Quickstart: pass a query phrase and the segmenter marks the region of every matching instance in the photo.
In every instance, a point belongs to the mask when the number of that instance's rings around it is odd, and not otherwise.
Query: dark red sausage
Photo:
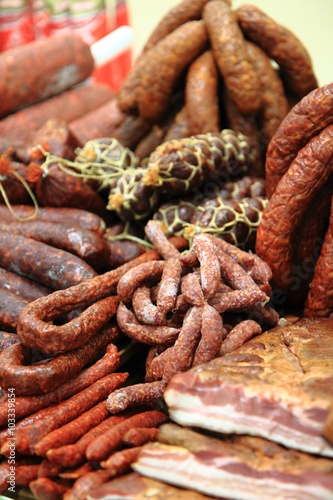
[[[8,222],[20,219],[34,220],[56,222],[62,222],[94,231],[99,234],[104,234],[106,226],[105,221],[97,215],[82,209],[78,208],[48,207],[39,207],[36,214],[34,207],[27,205],[12,205],[13,214],[6,206],[0,205],[0,219]]]
[[[83,367],[93,360],[95,356],[107,346],[109,342],[108,332],[97,335],[89,340],[86,344],[74,350],[58,356],[52,359],[48,363],[29,365],[23,363],[29,363],[31,356],[30,350],[21,344],[16,344],[9,347],[0,354],[0,384],[4,389],[15,388],[16,396],[24,396],[41,394],[50,392],[55,389],[78,373]]]
[[[5,349],[10,346],[15,344],[20,343],[19,337],[14,333],[12,333],[4,332],[0,331],[0,353]],[[1,402],[0,405],[1,407]]]
[[[40,297],[45,296],[52,292],[52,289],[46,287],[32,280],[28,279],[6,270],[0,267],[0,287],[5,289],[9,291],[30,302]]]
[[[109,251],[104,239],[92,231],[68,224],[59,222],[46,222],[34,220],[35,221],[20,221],[12,222],[0,221],[0,231],[8,232],[12,234],[21,235],[47,244],[74,254],[81,258],[95,268],[100,268],[107,263],[108,255]]]
[[[88,44],[77,34],[71,31],[58,36],[43,38],[16,48],[5,51],[0,56],[0,92],[1,96],[0,117],[25,106],[57,94],[84,80],[92,73],[94,66],[94,61]]]
[[[67,480],[60,480],[54,481],[49,478],[44,477],[40,477],[29,483],[29,488],[36,499],[41,500],[61,500],[66,492],[71,487],[71,482]]]
[[[114,371],[118,363],[119,357],[117,350],[113,344],[109,344],[105,355],[91,366],[81,371],[78,375],[64,383],[58,388],[47,393],[35,396],[17,396],[15,400],[15,413],[17,419],[30,415],[42,409],[50,406],[70,397],[86,388],[101,378]],[[116,337],[119,333],[118,327],[114,326],[109,326],[104,329],[97,336],[107,335],[109,342],[114,342]],[[7,398],[0,404],[0,425],[6,425],[8,418],[8,407]]]
[[[15,294],[10,292],[4,288],[0,288],[0,328],[2,328],[9,332],[15,332],[17,324],[18,318],[20,312],[29,302]]]
[[[8,270],[37,281],[42,284],[53,289],[64,289],[97,275],[93,269],[81,259],[69,253],[62,250],[55,249],[50,246],[32,239],[7,233],[0,230],[0,266]]]
[[[103,105],[113,97],[113,93],[108,85],[100,84],[95,84],[91,85],[79,86],[61,93],[44,101],[30,106],[8,116],[0,121],[0,135],[11,140],[19,140],[29,144],[35,131],[39,129],[48,118],[61,118],[67,122],[71,122]]]

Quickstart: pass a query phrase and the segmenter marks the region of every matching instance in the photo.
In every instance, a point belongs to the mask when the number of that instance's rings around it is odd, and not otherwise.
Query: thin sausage
[[[193,250],[197,256],[200,263],[201,286],[203,291],[204,297],[207,299],[211,298],[216,292],[220,284],[221,278],[220,267],[217,254],[214,246],[209,238],[207,238],[205,234],[201,234],[193,238]]]
[[[152,381],[154,382],[137,384],[123,388],[114,392],[109,395],[106,404],[110,413],[118,413],[130,407],[154,402],[162,399],[166,384],[161,381]]]

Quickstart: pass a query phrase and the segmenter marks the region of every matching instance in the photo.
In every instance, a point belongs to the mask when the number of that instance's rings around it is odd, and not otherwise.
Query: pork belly
[[[252,339],[236,351],[180,374],[175,375],[167,387],[164,395],[170,414],[171,420],[181,424],[215,431],[221,433],[233,433],[260,436],[280,443],[288,447],[329,457],[333,457],[333,447],[322,435],[325,421],[333,400],[333,317],[324,319],[298,319],[294,322],[281,325]]]
[[[189,488],[215,497],[242,500],[256,500],[260,499],[281,500],[331,500],[333,493],[333,461],[327,458],[317,457],[294,450],[290,451],[279,445],[261,438],[248,436],[237,436],[217,438],[172,424],[164,424],[160,429],[158,442],[148,444],[144,446],[137,460],[132,466],[135,471],[152,478],[185,488]]]

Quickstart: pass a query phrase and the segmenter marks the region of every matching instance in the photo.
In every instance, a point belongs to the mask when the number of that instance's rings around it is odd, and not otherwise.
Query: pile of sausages
[[[266,180],[269,202],[264,211],[257,235],[256,252],[272,269],[272,283],[273,287],[288,295],[289,300],[296,300],[297,305],[304,308],[304,317],[329,317],[333,312],[333,290],[332,286],[333,266],[332,254],[333,212],[332,198],[333,186],[333,84],[328,84],[309,93],[291,110],[278,129],[269,145],[266,163]]]

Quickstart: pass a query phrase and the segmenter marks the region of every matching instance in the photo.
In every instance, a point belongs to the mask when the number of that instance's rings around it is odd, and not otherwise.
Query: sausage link
[[[96,276],[97,274],[92,268],[81,259],[69,253],[62,250],[56,249],[50,246],[32,239],[0,231],[0,263],[1,267],[36,281],[44,285],[53,289],[63,289],[79,283],[86,279]]]
[[[207,41],[207,36],[204,23],[200,21],[189,21],[174,30],[143,55],[139,59],[129,75],[124,81],[118,95],[120,108],[124,111],[138,109],[140,116],[152,122],[156,122],[163,117],[169,105],[170,98],[179,77],[186,66],[205,48]]]
[[[202,308],[193,306],[186,314],[180,334],[173,347],[172,354],[168,359],[164,369],[163,378],[163,382],[168,383],[174,374],[188,370],[191,367],[195,350],[199,341],[202,322]]]
[[[67,423],[83,413],[97,403],[106,398],[110,391],[114,390],[124,383],[128,376],[128,373],[113,373],[99,380],[86,389],[67,400],[58,404],[47,413],[47,417],[36,420],[32,424],[16,428],[17,446],[17,450],[23,453],[32,452],[36,444],[40,439],[53,430]]]
[[[165,315],[173,310],[175,303],[179,287],[182,269],[179,258],[175,259],[172,258],[167,261],[163,270],[158,293],[156,303],[158,309],[162,315]]]
[[[94,489],[108,481],[109,477],[108,471],[103,469],[88,472],[88,473],[76,480],[72,488],[66,491],[63,497],[63,500],[85,500],[89,492]]]
[[[257,7],[253,5],[241,5],[236,11],[239,24],[246,37],[259,45],[272,59],[276,61],[283,73],[288,86],[295,96],[300,99],[302,98],[318,86],[316,78],[313,71],[311,60],[307,51],[299,39],[289,30],[272,19]]]
[[[123,332],[132,339],[142,343],[150,345],[159,344],[163,344],[173,342],[177,337],[179,333],[179,329],[167,326],[157,326],[141,325],[136,319],[134,314],[122,303],[120,303],[117,310],[117,321],[120,328]]]
[[[30,279],[21,276],[15,273],[5,270],[7,269],[0,268],[0,286],[17,295],[27,301],[30,302],[40,297],[45,296],[52,292],[52,289],[46,287]]]
[[[333,290],[332,286],[333,266],[333,196],[332,198],[330,220],[329,227],[326,233],[320,255],[315,268],[310,290],[307,297],[303,314],[304,317],[329,317],[333,312]]]
[[[132,448],[121,450],[112,454],[106,461],[101,461],[101,466],[106,469],[109,475],[109,478],[118,476],[123,475],[131,471],[131,464],[136,461],[141,450],[143,446],[137,446]]]
[[[145,382],[148,383],[154,382],[160,380],[162,380],[165,367],[168,360],[173,351],[173,345],[154,357],[149,365],[146,370]]]
[[[51,246],[74,254],[94,267],[101,268],[105,263],[108,252],[107,246],[103,238],[92,231],[74,226],[64,223],[56,223],[39,221],[11,222],[0,221],[0,231],[4,231],[13,234],[24,236]]]
[[[190,273],[183,277],[181,284],[181,291],[185,298],[187,302],[188,302],[192,305],[197,306],[203,306],[205,302],[203,292],[201,287],[200,282],[196,274]]]
[[[105,420],[109,413],[106,407],[106,400],[99,403],[95,406],[88,410],[78,417],[64,425],[54,430],[47,434],[34,445],[34,452],[36,455],[45,457],[48,450],[54,448],[58,448],[65,445],[70,444],[76,441],[89,430],[97,425],[102,421]]]
[[[240,290],[236,290],[225,293],[217,294],[211,299],[209,300],[209,304],[213,307],[220,313],[233,310],[233,309],[246,310],[262,303],[269,300],[269,298],[265,292],[261,291],[258,286],[253,286],[255,287]]]
[[[159,429],[154,427],[150,428],[134,428],[130,429],[123,435],[122,440],[123,445],[133,447],[141,446],[146,443],[149,442],[157,441]]]
[[[258,77],[247,52],[244,36],[240,28],[237,23],[236,15],[229,5],[223,1],[215,1],[207,3],[203,10],[203,18],[206,22],[213,53],[218,67],[223,77],[225,84],[228,89],[230,97],[243,114],[249,114],[257,112],[261,105],[260,83]]]
[[[118,349],[111,342],[115,341],[120,332],[118,327],[108,326],[95,336],[96,342],[98,336],[104,337],[109,344],[103,357],[87,368],[83,370],[71,380],[65,382],[59,387],[46,394],[34,396],[17,396],[15,400],[15,414],[17,419],[30,415],[46,407],[48,407],[70,397],[86,388],[101,378],[113,372],[116,368],[119,362],[119,356]],[[0,425],[6,425],[8,417],[8,405],[6,400],[0,404]]]
[[[267,195],[270,199],[279,181],[286,172],[300,150],[316,135],[322,130],[333,122],[333,82],[314,90],[307,95],[292,108],[281,124],[268,146],[266,160],[266,173]]]
[[[86,210],[75,208],[49,207],[39,207],[36,215],[33,207],[26,205],[13,205],[12,207],[13,213],[5,206],[0,205],[0,219],[7,221],[16,221],[18,217],[31,220],[66,223],[90,230],[96,232],[101,235],[105,232],[106,225],[104,221],[101,217]]]
[[[93,440],[121,422],[133,415],[133,410],[126,411],[118,415],[114,415],[105,420],[93,428],[81,437],[76,443],[59,447],[55,449],[50,449],[47,453],[47,457],[50,462],[59,466],[64,467],[72,468],[85,461],[85,452],[87,447]]]
[[[90,443],[86,451],[86,456],[89,461],[94,461],[99,462],[108,458],[112,452],[117,450],[121,445],[122,437],[128,429],[135,427],[156,427],[163,423],[168,421],[168,417],[164,412],[157,410],[148,410],[128,418],[100,436]]]
[[[11,473],[10,465],[8,461],[3,461],[0,465],[0,493],[5,492],[8,487],[8,477]],[[16,473],[17,469],[20,475],[20,468],[24,466],[25,467],[30,466],[34,467],[36,464],[36,457],[23,457],[19,458],[15,461],[15,475]]]
[[[161,381],[154,381],[150,383],[144,383],[132,385],[116,391],[108,396],[107,405],[109,412],[113,413],[117,413],[130,407],[153,402],[157,400],[161,400],[163,398],[163,394],[165,387],[165,383]]]
[[[18,337],[15,333],[11,333],[5,332],[0,331],[0,353],[8,347],[13,345],[16,344],[20,343],[20,341]]]
[[[51,463],[49,460],[45,459],[40,463],[38,471],[38,476],[39,478],[43,477],[52,478],[56,478],[63,468],[59,466]]]
[[[21,297],[15,294],[10,292],[5,288],[0,288],[0,328],[2,328],[9,332],[15,332],[17,327],[18,317],[20,312],[29,302]]]
[[[192,246],[193,250],[197,256],[200,263],[201,286],[203,291],[204,296],[207,300],[215,294],[220,284],[221,280],[220,267],[215,248],[210,239],[204,234],[200,234],[194,237]]]
[[[132,301],[133,310],[137,319],[145,324],[154,326],[158,325],[165,324],[165,315],[158,310],[157,306],[152,303],[150,290],[151,289],[144,285],[141,285],[134,291]]]
[[[20,339],[25,346],[36,349],[51,355],[74,349],[83,345],[87,342],[115,315],[118,303],[118,299],[115,295],[100,300],[94,303],[86,309],[80,315],[64,325],[59,326],[48,323],[52,317],[57,316],[57,312],[53,310],[53,315],[49,315],[44,307],[43,299],[38,299],[32,303],[31,309],[25,309],[21,312],[17,326],[17,333]],[[39,329],[39,335],[33,335],[29,329],[23,326],[27,319],[31,319],[32,315],[35,326]],[[84,326],[84,332],[77,328],[80,325]]]
[[[87,340],[87,329],[94,327],[94,331],[103,326],[105,311],[101,320],[100,316],[104,308],[103,303],[94,304],[76,318],[67,324],[62,326],[50,325],[49,321],[61,313],[67,312],[91,303],[109,295],[123,275],[131,269],[141,264],[159,258],[158,254],[154,249],[111,271],[88,280],[67,289],[55,292],[46,297],[38,299],[24,308],[20,315],[17,326],[17,333],[19,337],[31,342],[31,347],[44,351],[48,349],[50,354],[55,354],[61,349],[63,344],[69,343],[67,339],[82,338],[84,344]],[[117,304],[117,299],[113,298],[115,308]],[[52,341],[57,338],[57,345]],[[60,345],[58,348],[58,340]]]
[[[223,339],[223,323],[222,318],[216,310],[208,304],[203,307],[202,316],[201,337],[200,339],[194,355],[192,366],[207,362],[218,356]]]
[[[220,266],[220,271],[222,276],[230,286],[234,289],[239,290],[247,288],[253,288],[257,287],[256,283],[250,275],[246,273],[244,269],[229,255],[222,251],[220,247],[215,246],[218,259]]]
[[[157,221],[153,220],[149,220],[145,227],[145,233],[149,240],[154,246],[154,247],[163,259],[167,260],[172,258],[176,259],[180,257],[180,253],[168,239],[162,230],[160,225]]]
[[[164,142],[175,140],[177,140],[191,136],[190,132],[188,119],[186,105],[184,105],[174,118],[173,122],[170,125],[164,137]]]
[[[92,465],[88,463],[84,463],[78,467],[63,471],[59,473],[59,477],[66,479],[68,479],[75,480],[89,472],[94,471],[95,469]]]
[[[332,173],[333,165],[333,150],[332,146],[333,134],[333,124],[323,130],[319,135],[310,140],[306,146],[301,149],[284,176],[279,183],[263,214],[260,226],[258,228],[256,244],[256,254],[269,265],[273,274],[272,285],[286,291],[290,286],[293,274],[293,237],[307,210],[313,201],[316,195],[325,184]]]
[[[117,288],[117,294],[120,301],[125,301],[129,299],[132,295],[136,288],[141,285],[142,282],[147,279],[156,279],[161,277],[165,265],[165,261],[161,261],[157,260],[141,264],[130,270],[120,278]]]
[[[29,487],[30,490],[36,499],[41,500],[62,500],[62,499],[71,486],[71,482],[57,479],[57,481],[52,480],[46,477],[40,477],[30,482]]]
[[[185,92],[186,108],[190,132],[190,135],[204,134],[211,132],[218,132],[221,130],[219,117],[218,88],[218,76],[213,55],[211,51],[207,51],[194,60],[190,66],[187,73]]]
[[[262,329],[258,323],[252,320],[244,320],[239,323],[231,330],[226,338],[223,343],[221,347],[220,355],[224,355],[229,353],[242,346],[244,343],[255,335],[262,333]]]

